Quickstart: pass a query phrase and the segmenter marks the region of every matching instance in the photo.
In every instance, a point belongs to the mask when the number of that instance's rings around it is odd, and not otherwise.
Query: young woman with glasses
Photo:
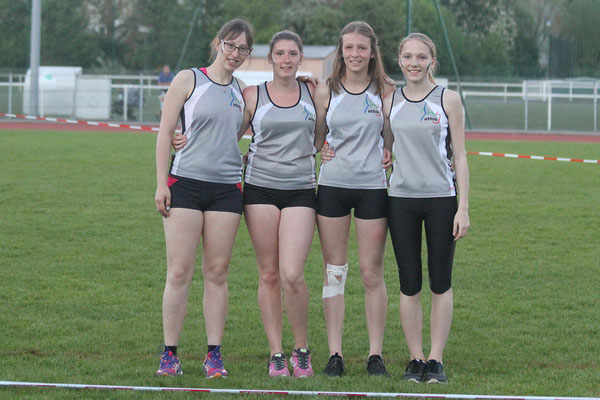
[[[194,273],[198,245],[202,241],[202,273],[204,281],[203,307],[208,345],[208,350],[203,367],[207,378],[228,376],[221,355],[221,347],[228,308],[228,294],[227,275],[234,242],[243,208],[241,188],[242,159],[237,142],[241,138],[245,104],[242,93],[245,86],[232,75],[252,51],[253,29],[247,21],[236,19],[226,23],[211,43],[215,61],[206,68],[194,68],[178,72],[167,93],[157,139],[156,152],[157,185],[155,201],[158,212],[162,215],[166,242],[167,262],[167,275],[163,299],[163,325],[165,349],[156,375],[175,375],[183,373],[177,350],[187,308],[189,287]],[[169,165],[172,138],[180,118],[183,132],[187,142],[185,147],[175,153]]]

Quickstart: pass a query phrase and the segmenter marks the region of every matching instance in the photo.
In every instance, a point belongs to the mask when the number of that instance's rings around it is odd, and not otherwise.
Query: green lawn
[[[201,373],[206,344],[202,313],[202,280],[199,272],[194,280],[180,350],[185,375],[170,380],[153,376],[158,364],[158,346],[162,342],[161,301],[166,269],[162,224],[153,202],[155,188],[154,133],[0,131],[3,157],[0,161],[0,203],[5,207],[0,216],[0,269],[0,357],[3,366],[0,380],[118,385],[381,392],[440,393],[546,396],[599,396],[600,310],[598,306],[600,214],[600,165],[469,155],[471,178],[470,214],[472,226],[469,236],[458,243],[454,271],[455,309],[454,322],[444,358],[450,384],[442,386],[409,384],[399,379],[409,358],[397,314],[399,286],[392,248],[388,242],[385,265],[390,307],[383,354],[393,379],[369,379],[364,371],[368,348],[363,298],[353,237],[350,246],[344,347],[347,375],[335,381],[319,376],[304,380],[270,380],[266,374],[268,348],[256,301],[257,275],[252,247],[244,223],[240,226],[229,277],[230,311],[222,350],[230,378],[207,381]],[[311,293],[309,335],[315,371],[321,371],[329,357],[321,301],[322,262],[317,235],[304,272]],[[594,159],[600,159],[600,143],[564,143],[468,141],[467,150]],[[183,398],[198,394],[0,387],[1,398]],[[291,349],[293,342],[287,325],[284,332],[284,348]],[[431,299],[425,287],[425,303]]]

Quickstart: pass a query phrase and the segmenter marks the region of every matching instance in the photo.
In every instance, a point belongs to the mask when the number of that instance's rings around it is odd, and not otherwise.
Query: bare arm
[[[168,217],[168,213],[170,206],[170,191],[167,185],[168,164],[171,153],[171,141],[178,123],[179,115],[185,101],[193,89],[194,76],[192,71],[188,70],[179,72],[172,82],[166,95],[156,146],[156,167],[157,189],[155,197],[155,201],[157,209],[164,217]]]
[[[243,90],[243,94],[245,106],[244,111],[242,124],[238,133],[238,141],[241,139],[250,126],[250,122],[256,110],[257,96],[257,86],[248,86]]]
[[[463,114],[463,110],[460,98],[454,91],[444,90],[443,104],[448,117],[452,144],[458,194],[458,210],[454,219],[454,229],[453,234],[456,240],[466,235],[470,227],[470,223],[468,213],[469,201],[469,174],[466,153]]]
[[[394,142],[393,134],[390,123],[390,111],[393,95],[393,91],[387,93],[385,97],[383,97],[383,103],[384,125],[383,129],[382,134],[384,141],[384,157],[382,163],[385,170],[391,168],[393,159],[393,140]]]
[[[315,88],[314,100],[316,111],[316,116],[315,137],[314,146],[319,152],[322,148],[326,137],[327,131],[326,116],[330,98],[330,90],[327,82],[323,82]]]

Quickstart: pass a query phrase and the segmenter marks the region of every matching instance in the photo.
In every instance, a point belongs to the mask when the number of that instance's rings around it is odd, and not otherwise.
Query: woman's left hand
[[[186,145],[187,141],[187,137],[181,133],[177,133],[176,135],[172,137],[171,142],[172,145],[175,151],[179,151],[180,150]]]
[[[305,75],[300,75],[295,78],[299,81],[305,83],[309,83],[315,86],[315,87],[319,85],[320,79]]]
[[[382,165],[385,170],[389,170],[392,166],[393,163],[392,158],[392,153],[388,150],[384,148],[383,150],[383,154]]]
[[[324,163],[332,160],[335,156],[335,151],[329,147],[329,143],[325,142],[321,150],[321,162]]]
[[[456,241],[461,238],[466,236],[470,227],[470,223],[468,213],[466,210],[459,209],[455,215],[453,225],[453,232],[454,240]]]

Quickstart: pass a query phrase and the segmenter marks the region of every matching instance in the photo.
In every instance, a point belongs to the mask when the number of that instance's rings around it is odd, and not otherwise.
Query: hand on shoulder
[[[315,97],[315,101],[318,102],[326,102],[326,104],[329,100],[330,93],[330,89],[329,82],[327,81],[322,81],[316,86],[314,95]]]

